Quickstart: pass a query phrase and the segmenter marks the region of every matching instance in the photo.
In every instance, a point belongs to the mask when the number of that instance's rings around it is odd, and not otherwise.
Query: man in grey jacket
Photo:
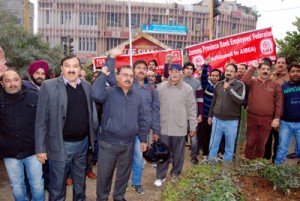
[[[74,55],[62,58],[61,65],[62,76],[54,79],[44,81],[41,86],[36,116],[35,131],[35,150],[39,161],[44,164],[47,159],[49,163],[49,201],[65,200],[66,194],[66,181],[69,170],[73,180],[73,200],[86,200],[85,189],[85,184],[88,143],[93,146],[95,137],[94,133],[92,111],[92,101],[90,97],[90,93],[91,87],[89,83],[79,78],[81,68],[79,59]]]
[[[161,141],[167,144],[169,148],[170,152],[170,158],[166,162],[160,163],[157,166],[156,176],[157,178],[154,185],[160,187],[165,179],[171,159],[173,166],[171,173],[172,181],[176,181],[177,178],[181,173],[184,161],[185,146],[185,139],[187,128],[187,123],[189,120],[190,128],[189,134],[192,138],[195,134],[197,125],[196,108],[196,103],[194,93],[192,89],[189,85],[185,83],[181,80],[182,72],[182,67],[178,64],[172,64],[169,69],[169,77],[168,81],[161,83],[158,87],[159,97],[160,101],[161,133],[160,137]]]

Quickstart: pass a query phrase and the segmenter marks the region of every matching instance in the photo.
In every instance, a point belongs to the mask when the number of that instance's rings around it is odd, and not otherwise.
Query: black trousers
[[[129,145],[121,145],[111,144],[103,141],[99,141],[99,152],[97,174],[97,201],[104,201],[108,200],[109,195],[111,188],[114,171],[116,166],[117,171],[116,176],[114,188],[113,197],[114,200],[123,200],[125,194],[128,181],[130,176],[132,165],[133,154],[133,150],[134,142]]]
[[[265,150],[264,159],[268,159],[269,160],[272,156],[272,161],[274,161],[276,157],[276,154],[279,142],[279,134],[277,130],[273,129],[272,129],[269,136],[268,140],[265,146]],[[273,148],[273,157],[272,154],[272,146]],[[274,138],[274,146],[273,143],[273,136]]]
[[[157,165],[156,171],[156,175],[157,179],[163,179],[166,177],[168,170],[169,165],[172,158],[172,165],[173,167],[171,171],[170,170],[171,176],[179,176],[181,173],[183,166],[184,162],[185,150],[185,136],[174,136],[160,135],[160,141],[168,145],[170,154],[169,159],[166,161]]]

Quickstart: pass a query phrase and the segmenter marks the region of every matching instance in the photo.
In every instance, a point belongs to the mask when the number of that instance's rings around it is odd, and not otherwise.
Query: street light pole
[[[209,9],[210,7],[209,18],[209,40],[212,40],[213,36],[213,8],[214,10],[213,4],[213,0],[210,0],[210,5]]]

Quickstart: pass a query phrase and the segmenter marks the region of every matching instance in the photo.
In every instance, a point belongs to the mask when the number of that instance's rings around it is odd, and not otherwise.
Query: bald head
[[[2,79],[2,83],[4,91],[9,94],[15,94],[21,91],[21,89],[22,85],[20,76],[16,71],[12,70],[7,70],[7,71],[3,73]]]

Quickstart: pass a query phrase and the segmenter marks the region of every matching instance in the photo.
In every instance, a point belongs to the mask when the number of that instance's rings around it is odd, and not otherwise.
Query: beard
[[[42,86],[41,85],[44,80],[45,79],[43,79],[39,77],[35,79],[34,77],[31,77],[31,79],[34,83],[35,84],[38,86]]]

